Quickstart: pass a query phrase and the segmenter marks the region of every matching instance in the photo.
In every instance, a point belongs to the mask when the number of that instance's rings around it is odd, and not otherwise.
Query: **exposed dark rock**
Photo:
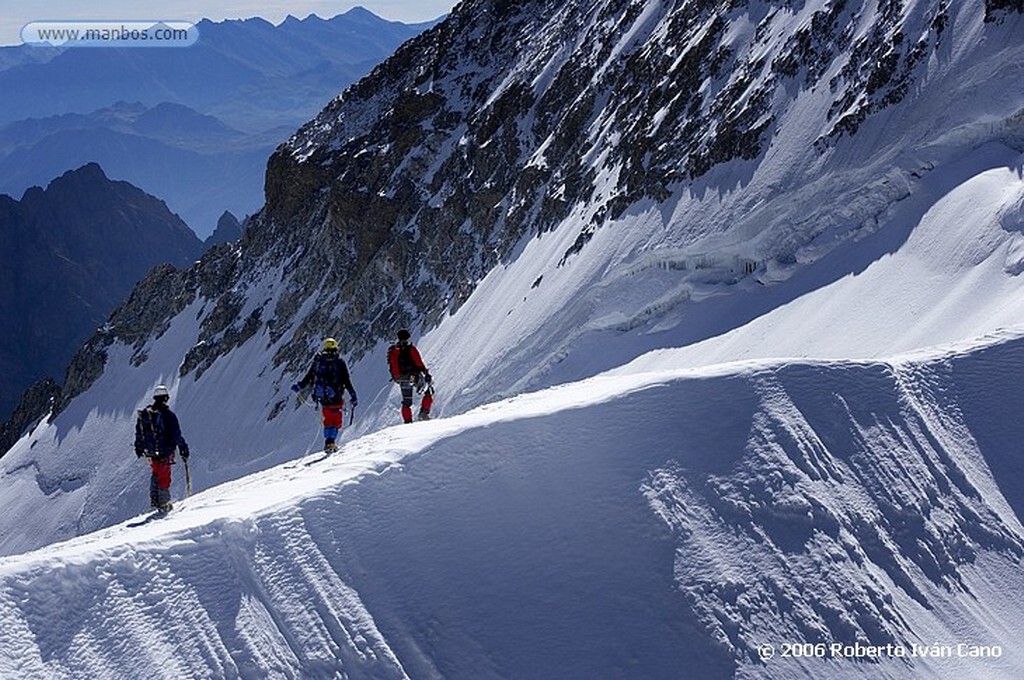
[[[850,46],[850,57],[838,75],[830,81],[829,88],[838,95],[829,111],[829,118],[835,121],[830,133],[816,142],[819,148],[825,148],[841,136],[854,134],[867,117],[901,101],[906,95],[911,83],[918,74],[917,70],[928,54],[937,49],[949,17],[947,0],[936,3],[925,32],[916,42],[911,43],[902,29],[903,0],[888,0],[880,4],[877,19],[869,33]],[[835,40],[834,30],[816,36],[817,42],[827,45],[829,40]],[[848,30],[842,35],[850,36]]]
[[[60,388],[55,381],[49,378],[44,378],[25,390],[9,419],[0,426],[0,458],[5,454],[10,447],[14,445],[23,433],[36,424],[43,417],[51,411],[60,392]]]
[[[1011,12],[1024,13],[1024,0],[986,0],[986,8],[985,21],[997,21],[1002,14]]]

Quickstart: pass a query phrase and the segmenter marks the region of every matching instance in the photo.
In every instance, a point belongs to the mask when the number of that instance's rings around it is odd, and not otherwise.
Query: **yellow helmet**
[[[333,338],[328,338],[324,340],[323,347],[324,350],[338,350],[338,342]]]

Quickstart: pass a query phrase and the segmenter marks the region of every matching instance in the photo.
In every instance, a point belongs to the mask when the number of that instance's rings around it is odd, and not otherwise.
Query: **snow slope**
[[[501,396],[581,378],[629,361],[654,348],[679,348],[693,366],[748,357],[871,357],[969,338],[1024,320],[1019,275],[1024,269],[1024,88],[996,86],[995,69],[1008,69],[1024,82],[1019,42],[1003,51],[986,43],[1000,57],[979,61],[977,71],[990,74],[964,88],[957,75],[936,68],[936,80],[917,100],[866,121],[861,132],[820,157],[794,140],[815,127],[813,93],[804,93],[784,120],[776,143],[756,169],[732,164],[663,203],[642,205],[596,232],[581,253],[562,265],[563,256],[589,218],[585,211],[553,233],[530,240],[513,261],[490,272],[467,303],[429,335],[423,349],[438,360],[438,374],[459,376],[457,405],[474,406],[496,388]],[[947,113],[950,132],[938,133],[929,115],[938,109]],[[790,248],[788,267],[772,256]],[[801,241],[814,231],[822,232],[806,245]],[[757,268],[751,276],[743,273],[746,264]]]
[[[314,455],[192,496],[170,516],[138,527],[126,523],[0,562],[0,677],[301,677],[404,678],[728,677],[1015,678],[1024,673],[1024,652],[1017,643],[1024,586],[1023,480],[1014,461],[1024,433],[1020,419],[1000,417],[1004,405],[1024,398],[1024,386],[1011,369],[1024,361],[1024,328],[969,345],[886,361],[749,362],[696,369],[626,370],[514,398],[434,422],[388,428],[350,442],[334,457]],[[758,659],[757,647],[799,642],[921,646],[981,645],[1001,652],[996,658]]]
[[[463,306],[417,342],[439,384],[437,413],[454,414],[508,396],[594,375],[661,348],[677,353],[673,361],[692,367],[744,358],[871,358],[935,344],[954,342],[1024,322],[1020,312],[1024,217],[1024,91],[1024,48],[1018,39],[1021,14],[992,27],[967,3],[953,7],[941,48],[912,96],[864,121],[858,132],[820,153],[808,142],[830,126],[823,113],[833,96],[821,89],[800,90],[780,113],[773,143],[760,161],[724,163],[661,203],[641,203],[599,228],[579,253],[564,259],[597,208],[583,205],[555,229],[522,241],[509,261],[489,272]],[[292,325],[280,332],[264,322],[253,336],[204,370],[181,374],[183,362],[206,341],[204,330],[223,302],[198,297],[171,321],[169,331],[129,347],[120,342],[108,349],[103,377],[54,420],[23,438],[0,462],[0,501],[8,511],[0,519],[0,555],[21,552],[124,520],[147,506],[146,490],[125,480],[139,466],[129,452],[131,418],[157,383],[167,382],[192,448],[195,484],[203,489],[289,460],[318,444],[316,413],[296,406],[287,387],[299,376],[281,366],[277,354],[309,325],[320,327],[345,308],[327,286],[304,293]],[[350,437],[374,431],[397,420],[397,395],[387,382],[381,342],[351,369],[361,401]],[[240,299],[239,324],[278,304],[305,251],[244,273],[231,293]],[[603,173],[604,191],[611,192],[615,178]],[[651,353],[645,361],[657,369],[662,355]]]

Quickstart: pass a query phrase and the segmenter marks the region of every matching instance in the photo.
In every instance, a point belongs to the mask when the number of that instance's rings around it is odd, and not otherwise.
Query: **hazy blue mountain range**
[[[0,46],[0,71],[22,65],[44,63],[52,59],[61,53],[64,49],[57,47],[44,47],[32,45]]]
[[[290,17],[277,27],[262,19],[199,23],[200,40],[192,47],[160,49],[42,49],[23,46],[0,48],[0,190],[17,197],[30,186],[43,185],[66,170],[97,161],[111,177],[128,181],[162,199],[201,237],[209,236],[225,209],[242,216],[255,212],[262,205],[264,165],[273,149],[346,87],[430,24],[409,25],[387,21],[359,7],[331,19]]]
[[[166,262],[181,267],[194,261],[203,251],[204,245],[162,201],[125,182],[109,180],[98,165],[90,164],[56,178],[45,189],[34,187],[20,201],[0,194],[0,317],[6,321],[0,327],[0,413],[5,419],[23,390],[45,375],[61,379],[66,365],[80,344],[94,332],[152,266]]]
[[[252,135],[232,128],[212,116],[199,113],[183,105],[163,103],[150,108],[140,103],[120,103],[86,114],[69,114],[19,121],[0,128],[0,192],[19,197],[27,187],[40,186],[69,169],[91,162],[99,163],[111,177],[122,178],[159,197],[192,228],[204,237],[212,232],[225,209],[241,215],[254,212],[262,203],[263,171],[267,157],[288,134],[287,127]]]
[[[166,101],[184,104],[202,112],[214,112],[231,125],[253,131],[284,124],[299,124],[313,115],[333,96],[430,24],[408,25],[383,19],[360,7],[330,19],[311,16],[301,20],[290,17],[278,27],[260,18],[214,22],[205,19],[197,24],[200,39],[188,48],[148,49],[125,48],[65,50],[43,63],[25,63],[0,71],[0,90],[6,94],[0,104],[0,123],[70,112],[87,113],[121,100],[140,101],[150,106]],[[22,48],[0,48],[0,54]],[[316,101],[309,101],[306,96],[316,93]]]
[[[234,143],[245,143],[250,136],[225,124],[215,117],[200,113],[186,106],[164,102],[152,107],[138,102],[121,101],[86,114],[74,113],[59,114],[42,118],[29,118],[0,127],[0,146],[6,149],[31,146],[56,133],[69,130],[84,131],[98,129],[107,129],[126,134],[145,136],[171,144],[179,144],[186,148],[201,150],[208,147],[219,148]]]

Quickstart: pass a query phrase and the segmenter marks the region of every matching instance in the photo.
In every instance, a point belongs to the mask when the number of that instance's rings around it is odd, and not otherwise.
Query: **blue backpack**
[[[339,396],[342,388],[340,384],[341,366],[341,359],[336,355],[325,355],[321,353],[317,358],[314,370],[315,380],[313,392],[314,399],[318,402],[326,404],[335,402],[335,397]]]

